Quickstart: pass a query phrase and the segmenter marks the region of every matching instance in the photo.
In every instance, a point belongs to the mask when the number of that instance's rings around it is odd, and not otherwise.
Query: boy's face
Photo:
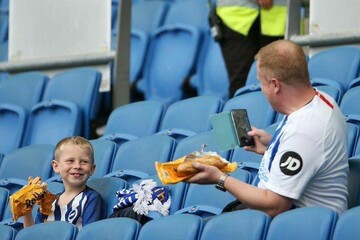
[[[90,153],[88,149],[72,144],[66,144],[63,149],[60,156],[60,160],[53,160],[52,164],[55,172],[60,175],[62,179],[65,186],[74,188],[85,187],[87,179],[94,174],[95,166],[92,161],[90,157]]]

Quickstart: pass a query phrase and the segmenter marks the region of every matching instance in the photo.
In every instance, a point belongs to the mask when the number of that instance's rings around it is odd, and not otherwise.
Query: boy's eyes
[[[80,164],[85,165],[89,164],[91,162],[88,160],[80,160]],[[69,159],[64,162],[68,163],[73,163],[76,161],[73,159]]]

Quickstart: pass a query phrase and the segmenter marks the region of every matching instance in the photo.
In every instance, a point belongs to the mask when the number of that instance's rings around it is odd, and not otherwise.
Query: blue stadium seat
[[[245,85],[248,86],[249,86],[253,84],[259,84],[259,81],[257,77],[257,69],[256,67],[257,61],[254,61],[252,64],[247,77]]]
[[[162,240],[166,240],[170,239],[175,240],[181,240],[185,239],[190,240],[196,240],[200,238],[201,233],[204,224],[202,219],[198,216],[186,214],[182,215],[173,215],[162,218],[155,219],[143,225],[141,229],[137,240],[155,240],[153,239]]]
[[[229,98],[228,94],[229,82],[229,78],[223,58],[219,44],[215,42],[208,30],[205,36],[205,40],[198,59],[196,69],[196,73],[191,79],[191,85],[197,89],[197,94],[201,96],[216,96],[221,98],[225,101]]]
[[[1,225],[0,223],[0,235],[2,239],[7,240],[14,240],[17,233],[17,231],[13,228],[9,226],[5,225]]]
[[[0,152],[6,154],[20,147],[21,145],[26,125],[27,113],[25,109],[19,106],[5,103],[4,104],[0,103],[0,133],[1,131],[0,140]]]
[[[357,206],[360,206],[360,154],[349,159],[349,167],[348,186],[348,190],[349,194],[348,201],[348,207],[349,209]]]
[[[340,46],[329,49],[323,51],[316,54],[310,58],[308,64],[310,76],[312,82],[322,81],[326,79],[327,84],[331,84],[332,81],[334,86],[341,86],[344,92],[348,89],[351,82],[353,80],[359,76],[360,62],[360,48],[353,46]]]
[[[96,118],[98,113],[100,98],[99,90],[101,78],[101,74],[97,69],[85,68],[78,68],[61,72],[53,76],[46,86],[43,98],[43,101],[48,100],[62,100],[75,103],[81,111],[83,125],[82,128],[82,135],[88,139],[90,136],[90,121]]]
[[[93,179],[88,181],[87,185],[95,190],[100,193],[105,203],[105,207],[104,211],[106,219],[108,217],[109,217],[112,212],[113,207],[115,206],[118,201],[117,197],[116,196],[116,191],[123,189],[127,187],[127,184],[125,180],[119,178],[107,177],[101,177],[103,178]]]
[[[169,136],[161,135],[153,135],[149,136],[146,136],[130,141],[124,143],[118,148],[110,173],[104,176],[124,178],[128,183],[130,185],[136,180],[147,177],[156,173],[155,167],[155,161],[162,162],[166,162],[171,159],[175,148],[175,140]]]
[[[201,236],[201,240],[214,240],[223,239],[232,240],[239,239],[254,240],[265,239],[266,235],[271,219],[268,215],[263,212],[256,210],[249,210],[236,211],[223,214],[219,215],[212,218],[206,223]]]
[[[359,126],[350,122],[347,122],[347,127],[348,145],[348,157],[351,157],[355,155],[355,151],[359,137],[360,133],[360,129]]]
[[[360,126],[360,105],[358,104],[360,97],[360,86],[359,86],[347,90],[343,96],[341,101],[340,104],[340,108],[342,112],[346,117],[348,122],[352,122]]]
[[[4,215],[8,202],[9,195],[9,191],[6,188],[0,187],[0,222],[3,219]]]
[[[232,201],[236,200],[234,196],[228,192],[224,192],[217,189],[212,185],[206,185],[190,184],[187,189],[184,198],[183,207],[178,211],[174,214],[180,214],[189,213],[194,214],[200,216],[204,218],[211,216],[220,214],[226,205]],[[237,178],[237,179],[246,183],[250,183],[251,177],[250,173],[242,169],[238,169],[230,174],[231,176]]]
[[[90,179],[93,179],[100,178],[109,173],[111,167],[113,162],[113,160],[117,150],[117,144],[113,142],[108,140],[102,139],[94,139],[89,141],[92,145],[94,150],[94,158],[96,166],[96,169],[93,175],[92,175]]]
[[[142,31],[134,29],[132,29],[131,31],[131,35],[130,64],[130,82],[131,84],[142,77],[143,71],[143,67],[148,47],[149,41],[149,36],[145,33]]]
[[[266,239],[270,240],[281,239],[311,239],[326,240],[331,239],[335,226],[338,216],[336,212],[327,208],[317,207],[304,207],[284,212],[278,215],[271,221]]]
[[[195,67],[195,62],[198,54],[198,50],[200,42],[200,31],[194,27],[178,24],[180,25],[168,25],[158,28],[154,33],[149,48],[145,63],[144,76],[137,84],[138,90],[144,94],[146,100],[156,100],[161,101],[168,105],[183,98],[183,94],[182,87],[185,80],[190,77]]]
[[[358,221],[360,217],[360,207],[355,207],[357,208],[350,209],[344,212],[339,218],[336,224],[334,234],[332,239],[335,240],[339,240],[348,239],[348,240],[352,239],[356,239],[360,234],[360,229],[358,225]]]
[[[199,96],[197,97],[185,99],[172,104],[168,107],[165,113],[160,127],[159,134],[165,134],[173,137],[178,140],[180,140],[188,136],[192,136],[199,133],[211,130],[210,114],[215,114],[221,111],[223,104],[223,102],[221,98],[214,96]]]
[[[229,160],[230,156],[230,151],[221,151],[218,146],[214,134],[214,132],[215,131],[211,130],[206,132],[196,134],[196,135],[188,137],[179,142],[176,147],[173,157],[174,161],[175,160],[191,153],[195,151],[200,151],[203,145],[205,145],[203,150],[208,151],[215,152],[220,155],[224,158],[228,160]]]
[[[111,219],[106,219],[95,222],[85,226],[81,230],[77,235],[76,240],[86,240],[91,239],[112,240],[116,239],[127,240],[136,240],[141,227],[140,223],[132,219],[128,218],[109,218]]]
[[[9,0],[1,0],[0,3],[0,44],[8,41],[9,22]]]
[[[161,120],[165,110],[165,106],[163,103],[156,101],[152,101],[141,101],[127,104],[123,106],[118,107],[112,111],[107,121],[105,130],[103,138],[119,143],[119,144],[124,141],[131,140],[135,139],[139,137],[153,134],[158,131],[160,124]]]
[[[327,94],[333,98],[337,103],[339,105],[341,101],[343,94],[341,89],[334,86],[328,85],[317,85],[319,86],[315,86],[315,88]]]
[[[63,240],[75,240],[78,230],[76,226],[70,223],[63,221],[51,221],[53,222],[40,223],[27,228],[25,228],[18,232],[15,239],[17,240],[40,239]]]
[[[5,43],[0,43],[0,62],[4,62],[8,61],[8,42],[3,42]],[[4,75],[6,73],[4,72],[0,72],[1,75]],[[5,77],[1,76],[0,78],[4,78]]]
[[[29,176],[35,177],[39,176],[44,181],[50,177],[53,172],[52,168],[51,163],[53,159],[54,150],[54,146],[47,144],[43,144],[39,145],[34,145],[20,148],[6,155],[3,160],[1,164],[0,171],[0,186],[8,189],[11,194],[18,189],[26,184]]]
[[[26,72],[10,75],[7,78],[0,82],[0,103],[7,103],[17,105],[22,107],[28,111],[35,105],[41,101],[45,87],[48,81],[48,77],[44,74],[40,72]]]
[[[51,144],[56,145],[59,141],[65,137],[77,135],[81,135],[81,111],[75,103],[61,100],[46,100],[39,103],[32,108],[29,114],[28,120],[24,135],[22,146],[26,146],[36,144]]]
[[[270,125],[275,121],[276,113],[269,103],[266,98],[260,90],[256,90],[251,92],[245,93],[232,98],[227,101],[224,106],[223,111],[229,111],[232,109],[246,109],[248,113],[250,122],[251,125],[258,128],[264,128]]]

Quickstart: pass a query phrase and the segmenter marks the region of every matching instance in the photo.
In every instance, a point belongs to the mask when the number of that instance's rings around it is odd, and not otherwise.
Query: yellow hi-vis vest
[[[286,22],[286,15],[287,9],[285,0],[273,0],[273,5],[271,9],[267,10],[259,7],[255,0],[217,0],[217,13],[224,23],[226,25],[233,30],[238,32],[244,35],[248,35],[250,29],[255,20],[260,13],[261,29],[261,34],[269,36],[282,36],[285,34]]]

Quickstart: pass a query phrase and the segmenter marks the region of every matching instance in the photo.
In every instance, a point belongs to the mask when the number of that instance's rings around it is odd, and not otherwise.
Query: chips
[[[177,171],[177,167],[183,162],[184,162],[187,156],[184,156],[174,161],[170,162],[163,163],[155,162],[155,167],[157,171],[159,178],[164,185],[169,184],[173,184],[178,182],[183,181],[195,175],[197,173],[194,173],[186,175],[179,174]],[[227,173],[235,171],[237,168],[237,163],[235,162],[232,163],[228,162],[228,164],[222,168],[218,168],[223,172]]]
[[[37,177],[33,180],[30,176],[28,180],[28,185],[26,185],[18,191],[10,196],[10,205],[11,211],[13,215],[13,218],[16,222],[19,217],[29,214],[32,210],[35,204],[38,204],[40,207],[40,212],[46,215],[50,215],[52,212],[52,205],[53,201],[58,197],[50,193],[47,189],[47,183],[41,182],[41,178]]]

